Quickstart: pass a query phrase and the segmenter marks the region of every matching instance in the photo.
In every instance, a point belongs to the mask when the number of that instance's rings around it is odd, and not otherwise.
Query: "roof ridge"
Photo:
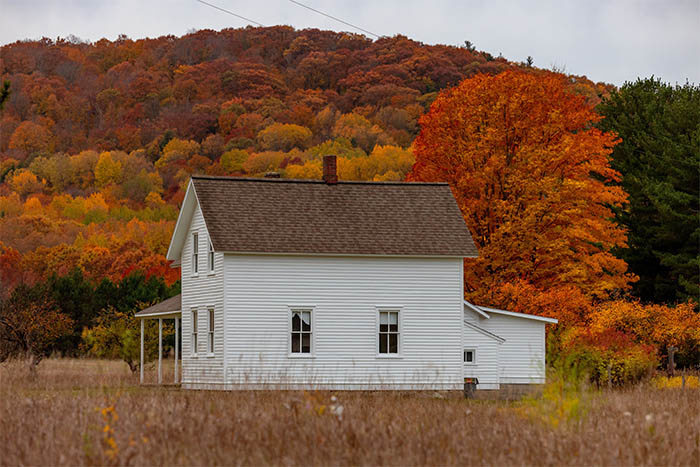
[[[326,181],[314,179],[296,179],[274,178],[237,177],[233,176],[199,175],[191,175],[191,179],[212,180],[251,182],[280,183],[320,184],[325,185]],[[449,186],[448,182],[413,182],[391,181],[367,181],[339,180],[337,184],[362,185],[385,185],[408,186]]]

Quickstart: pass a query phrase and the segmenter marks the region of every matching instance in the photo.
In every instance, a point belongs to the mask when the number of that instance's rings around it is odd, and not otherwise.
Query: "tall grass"
[[[341,465],[613,465],[697,465],[700,454],[700,392],[696,389],[656,389],[642,385],[630,390],[602,392],[585,401],[585,416],[566,418],[554,425],[522,413],[527,403],[465,400],[459,393],[414,392],[188,391],[172,388],[140,387],[124,363],[87,360],[47,360],[40,365],[38,375],[33,378],[19,362],[0,364],[0,465],[9,465]]]

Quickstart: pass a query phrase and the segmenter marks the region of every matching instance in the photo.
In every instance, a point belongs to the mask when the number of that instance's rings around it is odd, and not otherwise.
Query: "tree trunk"
[[[28,365],[29,372],[32,377],[37,377],[37,368],[39,364],[43,358],[43,356],[34,353],[29,350]]]

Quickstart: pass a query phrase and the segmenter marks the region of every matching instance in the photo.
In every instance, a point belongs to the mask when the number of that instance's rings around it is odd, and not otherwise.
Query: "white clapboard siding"
[[[506,340],[499,347],[499,379],[501,384],[543,384],[545,380],[545,322],[512,316],[490,313],[490,319],[478,318],[478,325]]]
[[[499,377],[499,356],[500,348],[503,344],[494,338],[479,332],[471,327],[464,325],[464,349],[472,349],[476,351],[474,364],[464,363],[464,378],[478,378],[479,384],[477,389],[498,389],[500,380]]]
[[[223,289],[224,280],[223,253],[215,253],[214,274],[209,273],[207,260],[209,237],[201,211],[197,205],[194,212],[187,237],[184,244],[181,263],[182,307],[182,387],[188,387],[192,384],[219,384],[223,381],[224,365],[224,350],[223,327],[224,322]],[[207,309],[213,306],[215,311],[214,356],[208,355],[208,322]],[[195,230],[199,235],[199,272],[195,277],[192,273],[192,257],[193,243],[192,234]],[[198,310],[198,348],[195,356],[192,347],[192,308]]]
[[[463,383],[462,346],[462,260],[457,258],[341,257],[225,254],[224,261],[226,323],[226,387],[305,387],[347,389],[460,389]],[[289,325],[290,307],[312,307],[313,358],[289,357]],[[377,355],[377,306],[400,309],[401,355],[397,358],[382,358]]]

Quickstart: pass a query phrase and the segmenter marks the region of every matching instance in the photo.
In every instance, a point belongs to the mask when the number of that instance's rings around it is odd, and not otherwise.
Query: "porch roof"
[[[179,318],[181,315],[181,293],[135,313],[135,317],[140,319],[147,318]]]

